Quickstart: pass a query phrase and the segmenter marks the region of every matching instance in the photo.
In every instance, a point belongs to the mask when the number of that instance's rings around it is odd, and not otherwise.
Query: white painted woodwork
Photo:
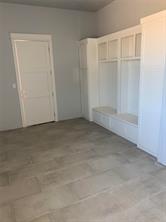
[[[53,121],[55,120],[54,113],[54,88],[53,90],[54,85],[52,76],[53,72],[51,65],[51,56],[49,52],[50,51],[49,46],[49,42],[47,41],[27,40],[15,40],[13,44],[14,44],[14,53],[17,73],[18,75],[18,83],[20,91],[20,101],[22,112],[23,126],[29,126]]]
[[[141,20],[141,26],[134,27],[115,33],[101,37],[97,39],[98,53],[98,86],[99,106],[94,108],[93,109],[93,121],[111,131],[138,145],[138,147],[155,156],[160,163],[166,165],[166,117],[165,113],[166,109],[166,34],[166,11],[162,11],[162,12],[149,16]]]
[[[109,117],[109,116],[103,113],[99,112],[98,112],[94,110],[93,113],[93,121],[100,125],[101,126],[109,130],[110,130]]]
[[[92,121],[92,109],[98,105],[99,96],[98,95],[98,79],[97,71],[98,73],[97,66],[97,43],[96,39],[87,39],[80,42],[80,68],[81,88],[81,93],[82,111],[82,116],[88,120]]]
[[[143,34],[140,33],[136,34],[135,39],[135,55],[136,57],[140,57],[141,55],[141,45],[142,35]]]
[[[112,132],[113,132],[136,144],[137,144],[138,138],[138,128],[137,124],[133,123],[133,118],[135,121],[136,117],[131,116],[128,114],[123,114],[121,117],[121,114],[116,114],[118,115],[113,115],[111,119],[111,125],[110,127]]]
[[[137,143],[138,131],[138,114],[139,92],[140,64],[140,58],[139,60],[141,43],[140,41],[141,31],[140,25],[96,39],[96,48],[99,48],[92,59],[89,52],[92,44],[87,40],[81,41],[80,46],[80,67],[82,91],[82,98],[83,116],[87,119],[93,120],[93,121],[102,126],[135,143]],[[90,67],[93,68],[94,74],[93,76],[89,71]],[[94,62],[94,58],[96,58],[96,63]],[[92,76],[91,80],[88,79]],[[90,95],[94,92],[93,96]],[[93,110],[93,117],[92,114],[92,108]]]
[[[116,59],[114,60],[118,59],[118,39],[114,39],[116,40],[112,40],[108,42],[108,57],[111,61],[112,60]]]
[[[140,99],[139,126],[139,139],[138,146],[142,149],[150,153],[155,156],[159,155],[158,154],[159,144],[159,138],[161,125],[160,125],[162,109],[163,88],[164,78],[166,70],[165,64],[166,62],[166,11],[150,16],[146,18],[142,19],[142,53],[141,60],[142,58],[141,67],[141,76]]]
[[[102,61],[103,60],[107,60],[108,56],[108,43],[107,42],[103,42],[104,43],[100,43],[98,46],[98,50],[99,60]]]
[[[159,147],[157,155],[158,161],[164,165],[166,165],[166,73],[165,71],[164,80],[163,91],[162,106],[162,110],[160,122],[161,123],[160,128],[159,143]]]
[[[87,45],[86,47],[87,43],[83,42],[81,43],[80,44],[80,51],[79,49],[80,56],[80,68],[83,69],[87,69]]]
[[[92,110],[100,113],[104,113],[102,114],[107,115],[109,116],[117,113],[117,110],[112,108],[113,107],[99,107],[95,108]]]
[[[119,113],[115,115],[117,119],[118,118],[120,120],[125,121],[131,124],[138,125],[138,117],[132,114],[124,113]]]
[[[135,56],[135,50],[134,52],[135,48],[134,35],[130,35],[132,36],[128,36],[121,39],[121,56],[122,58],[133,57]]]

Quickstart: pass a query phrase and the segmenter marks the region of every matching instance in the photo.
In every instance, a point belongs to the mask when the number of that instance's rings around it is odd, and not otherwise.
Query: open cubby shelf
[[[93,110],[94,116],[94,121],[106,128],[126,138],[133,142],[137,143],[138,118],[139,102],[140,62],[141,46],[141,31],[140,27],[133,27],[135,28],[120,32],[117,34],[109,35],[104,38],[99,38],[98,49],[99,54],[98,59],[99,63],[98,67],[99,103],[99,107]]]
[[[138,117],[132,114],[126,113],[117,113],[117,111],[111,107],[98,107],[93,109],[93,121],[105,128],[125,138],[134,143],[137,143],[138,131]]]
[[[101,63],[99,66],[99,71],[98,75],[99,83],[98,82],[99,88],[99,104],[102,108],[104,106],[107,107],[112,107],[115,109],[117,109],[117,93],[118,69],[118,63],[116,62],[109,62],[107,63]]]
[[[98,61],[104,61],[121,60],[136,59],[140,59],[141,53],[141,41],[142,35],[140,30],[138,33],[133,32],[127,33],[127,31],[125,36],[121,36],[119,32],[119,36],[117,36],[117,38],[109,40],[109,39],[111,36],[112,35],[108,36],[108,39],[106,38],[98,44]]]
[[[101,113],[108,116],[118,119],[122,121],[124,121],[128,123],[133,124],[136,126],[138,125],[138,116],[128,113],[117,113],[117,110],[111,107],[97,107],[93,109],[95,111],[99,113]]]
[[[94,110],[100,113],[102,113],[106,115],[110,115],[108,116],[113,115],[117,113],[117,110],[111,107],[97,107],[95,108],[94,109]]]
[[[120,105],[121,107],[120,112],[123,113],[130,113],[134,115],[138,115],[139,105],[139,88],[140,70],[140,61],[138,60],[128,60],[126,61],[121,61],[120,83]]]
[[[119,114],[115,114],[113,117],[126,122],[132,124],[136,125],[137,127],[138,123],[138,116],[128,113],[117,113]]]

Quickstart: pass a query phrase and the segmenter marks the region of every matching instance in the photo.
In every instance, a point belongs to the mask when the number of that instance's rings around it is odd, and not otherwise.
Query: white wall
[[[55,74],[58,102],[58,113],[60,119],[65,119],[79,117],[81,114],[80,87],[79,74],[78,49],[78,40],[79,40],[85,37],[92,37],[96,35],[96,14],[94,13],[74,11],[49,8],[28,6],[0,3],[0,62],[0,117],[0,122],[1,126],[3,118],[3,129],[10,129],[20,127],[22,126],[21,119],[18,95],[17,90],[12,89],[12,83],[16,83],[16,78],[11,46],[10,37],[10,33],[14,32],[23,33],[28,33],[51,34],[53,38],[53,44],[55,68]],[[2,111],[4,115],[2,117]]]
[[[157,12],[166,9],[166,0],[114,0],[111,4],[102,9],[97,13],[98,17],[98,35],[100,36],[114,32],[139,24],[140,18]]]

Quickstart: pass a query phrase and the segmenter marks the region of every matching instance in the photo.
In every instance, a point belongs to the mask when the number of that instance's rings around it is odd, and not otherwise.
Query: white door
[[[23,126],[29,126],[49,122],[54,121],[54,110],[53,95],[54,97],[53,90],[53,82],[51,68],[49,49],[49,42],[45,41],[24,40],[20,41],[14,41],[15,51],[14,49],[16,63],[18,74],[20,94],[20,100],[22,112]]]

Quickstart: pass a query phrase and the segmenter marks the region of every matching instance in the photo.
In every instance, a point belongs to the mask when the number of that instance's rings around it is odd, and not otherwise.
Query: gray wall
[[[114,0],[112,3],[101,10],[97,13],[98,17],[98,35],[100,36],[114,32],[139,24],[140,18],[157,12],[166,9],[166,0]]]
[[[0,3],[0,62],[0,118],[1,128],[8,129],[22,127],[19,102],[17,90],[12,88],[12,83],[16,83],[16,78],[11,46],[10,37],[10,33],[28,33],[51,34],[53,38],[53,44],[55,68],[55,76],[57,92],[58,108],[58,112],[60,120],[71,118],[80,117],[81,113],[80,88],[79,73],[78,48],[78,40],[79,40],[85,37],[94,37],[96,34],[97,26],[95,26],[96,22],[96,14],[94,13],[74,11],[40,7],[24,6]]]
[[[96,36],[97,32],[97,24],[98,26],[98,34],[99,36],[113,32],[139,24],[140,18],[153,13],[166,9],[166,0],[114,0],[111,4],[96,13],[83,12],[57,9],[27,6],[16,5],[0,3],[0,129],[9,129],[21,127],[21,120],[20,109],[17,90],[12,89],[12,83],[16,83],[16,78],[10,39],[10,32],[26,33],[49,34],[53,35],[53,48],[54,52],[55,74],[58,102],[58,111],[60,119],[65,119],[79,117],[81,113],[80,89],[79,74],[78,48],[77,41],[83,38]]]

